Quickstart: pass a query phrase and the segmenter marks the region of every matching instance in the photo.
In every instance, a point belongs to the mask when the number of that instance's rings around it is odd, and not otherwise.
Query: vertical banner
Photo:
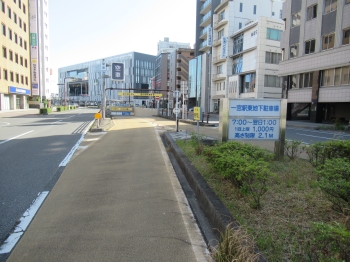
[[[30,28],[30,45],[31,67],[32,77],[31,81],[32,91],[32,95],[40,95],[39,88],[40,90],[39,81],[39,75],[38,54],[38,34],[37,13],[37,1],[35,0],[29,0]]]
[[[220,58],[226,58],[227,56],[227,37],[223,36],[221,39],[221,53]]]
[[[212,36],[213,35],[212,32],[212,27],[210,26],[208,26],[207,31],[207,36],[208,36],[207,40],[207,44],[208,46],[212,46],[213,39]]]

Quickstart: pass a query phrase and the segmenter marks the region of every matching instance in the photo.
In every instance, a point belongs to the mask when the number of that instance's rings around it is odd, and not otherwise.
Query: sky
[[[157,43],[164,40],[164,37],[169,37],[169,41],[188,43],[193,47],[195,39],[196,0],[190,0],[84,0],[51,0],[49,3],[50,65],[56,75],[58,68],[134,51],[153,55],[157,54]]]

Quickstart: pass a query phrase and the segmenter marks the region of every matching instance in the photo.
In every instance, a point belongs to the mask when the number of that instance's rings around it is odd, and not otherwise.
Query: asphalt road
[[[350,138],[350,133],[339,132],[333,131],[319,130],[315,130],[299,128],[287,127],[286,132],[286,139],[293,140],[301,141],[304,143],[309,144],[313,144],[319,142],[324,142],[332,140],[349,140]]]
[[[50,191],[54,184],[55,176],[60,170],[59,166],[72,149],[82,137],[84,128],[93,120],[97,109],[77,109],[77,110],[47,115],[46,116],[30,114],[31,115],[0,114],[0,215],[0,246],[5,240],[8,234],[18,220],[42,191]]]

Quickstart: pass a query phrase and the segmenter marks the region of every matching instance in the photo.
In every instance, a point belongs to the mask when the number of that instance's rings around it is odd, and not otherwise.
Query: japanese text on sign
[[[230,100],[230,116],[248,116],[271,117],[279,117],[281,112],[280,103],[279,99],[275,101],[273,100],[264,101],[260,100]]]
[[[235,119],[230,119],[229,127],[229,131],[228,138],[231,139],[249,139],[270,140],[279,140],[280,119],[253,119],[255,118],[249,119],[239,119],[233,118]]]
[[[194,111],[193,109],[194,115],[194,120],[200,121],[201,119],[201,108],[199,107],[194,107]]]
[[[124,81],[124,64],[122,63],[112,63],[112,74],[111,79],[117,81]]]

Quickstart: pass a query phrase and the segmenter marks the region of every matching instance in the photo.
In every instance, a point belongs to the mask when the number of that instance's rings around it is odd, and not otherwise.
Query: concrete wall
[[[138,117],[149,117],[154,116],[158,114],[158,110],[153,108],[145,108],[135,107],[134,110],[135,116]]]

